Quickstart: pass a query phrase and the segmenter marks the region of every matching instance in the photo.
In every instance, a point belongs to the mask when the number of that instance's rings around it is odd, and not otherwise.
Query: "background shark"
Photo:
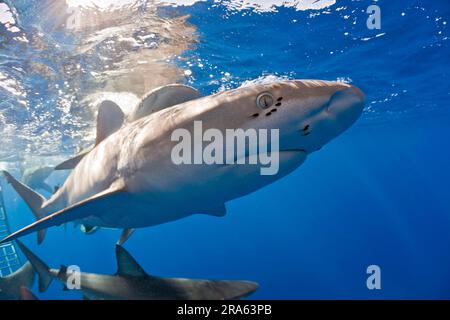
[[[34,280],[35,274],[34,269],[29,261],[28,261],[19,269],[10,275],[5,277],[0,277],[0,300],[20,300],[22,297],[21,291],[21,287],[31,288]]]
[[[220,216],[226,215],[225,203],[253,192],[285,176],[301,165],[309,155],[349,128],[362,114],[365,96],[357,87],[345,83],[314,80],[291,80],[244,87],[189,101],[154,112],[119,128],[115,120],[112,130],[105,122],[99,125],[98,135],[106,138],[97,140],[97,145],[77,165],[62,187],[48,200],[21,183],[5,171],[4,175],[40,220],[2,240],[6,241],[36,231],[44,232],[45,228],[76,220],[91,226],[118,228],[132,228],[152,226],[176,220],[198,213]],[[261,176],[259,165],[175,165],[171,159],[171,153],[176,143],[170,140],[174,129],[183,128],[192,133],[194,121],[202,121],[204,130],[214,128],[223,132],[227,129],[280,129],[279,173],[273,176]]]
[[[148,275],[130,254],[123,247],[116,245],[116,254],[118,269],[116,275],[105,275],[81,272],[81,290],[86,299],[117,300],[125,299],[138,300],[172,300],[176,299],[189,300],[222,300],[237,299],[245,297],[257,290],[258,284],[253,282],[245,281],[230,281],[198,280],[175,278],[164,278]],[[51,269],[22,243],[16,241],[39,275],[39,291],[44,292],[48,287],[53,279],[57,279],[65,285],[69,276],[67,268],[63,266],[59,269]]]
[[[43,166],[39,167],[34,167],[25,169],[22,176],[22,182],[34,190],[43,190],[50,194],[54,193],[55,189],[48,184],[46,180],[51,174],[54,170],[54,167],[50,166]]]

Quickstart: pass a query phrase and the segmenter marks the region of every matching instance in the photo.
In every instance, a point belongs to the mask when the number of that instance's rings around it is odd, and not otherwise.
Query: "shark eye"
[[[256,103],[257,101],[257,106],[263,109],[266,109],[271,107],[274,103],[274,98],[270,93],[266,92],[261,94],[257,97]]]

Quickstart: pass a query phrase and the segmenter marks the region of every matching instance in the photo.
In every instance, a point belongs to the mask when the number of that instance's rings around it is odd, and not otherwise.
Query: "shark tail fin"
[[[93,212],[103,212],[112,208],[114,208],[123,203],[123,199],[128,196],[126,192],[126,187],[123,180],[119,180],[111,185],[111,187],[89,198],[61,210],[48,215],[41,219],[19,230],[0,240],[0,244],[11,241],[15,239],[31,233],[38,232],[42,230],[69,222],[79,220],[92,215]]]
[[[12,186],[20,196],[21,196],[33,213],[37,221],[41,219],[41,218],[46,217],[42,209],[43,205],[46,200],[43,196],[33,190],[24,184],[15,179],[13,176],[6,171],[2,171],[8,183],[12,185]],[[37,233],[38,244],[42,243],[45,237],[46,230],[44,229]]]
[[[53,278],[50,272],[50,268],[38,257],[21,242],[16,239],[16,242],[37,273],[38,273],[39,277],[39,292],[43,292],[46,291],[53,279]]]

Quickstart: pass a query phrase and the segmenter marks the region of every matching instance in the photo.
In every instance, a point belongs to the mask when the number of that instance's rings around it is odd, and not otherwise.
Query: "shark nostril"
[[[307,131],[310,127],[309,123],[308,125],[306,125],[303,129],[303,131]]]

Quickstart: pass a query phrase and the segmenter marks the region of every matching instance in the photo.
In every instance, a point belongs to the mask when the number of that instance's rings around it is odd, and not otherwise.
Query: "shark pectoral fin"
[[[91,150],[91,149],[84,151],[81,153],[72,158],[69,159],[55,166],[54,170],[71,170],[75,168],[78,164]]]
[[[114,198],[123,196],[125,193],[123,184],[120,182],[114,184],[108,189],[89,198],[64,209],[49,215],[13,233],[0,241],[0,244],[26,235],[35,232],[54,226],[60,225],[69,222],[91,216],[93,212],[104,212],[111,209],[112,202],[115,203]]]
[[[130,254],[120,245],[116,245],[116,256],[118,267],[117,275],[126,276],[138,277],[143,276],[148,276],[144,270]]]
[[[225,204],[221,204],[223,205],[210,209],[209,209],[203,212],[200,212],[200,214],[213,215],[211,216],[222,217],[226,215],[226,213],[227,213]]]
[[[137,107],[135,111],[130,116],[130,121],[135,121],[151,114],[169,107],[200,98],[200,93],[195,89],[186,85],[176,84],[172,84],[157,88],[146,94],[141,103]]]
[[[123,230],[118,241],[117,241],[116,245],[122,246],[131,236],[135,231],[135,229],[129,228],[125,228],[127,229],[123,229]]]
[[[52,276],[51,276],[49,267],[38,257],[21,242],[17,240],[15,241],[32,266],[39,276],[39,292],[43,292],[46,291],[52,280]]]
[[[23,199],[31,210],[37,220],[44,218],[44,213],[42,209],[44,203],[46,199],[38,193],[33,190],[24,184],[15,179],[13,176],[6,171],[3,171],[3,173],[6,178],[7,182],[11,184],[16,191]],[[37,236],[38,244],[42,243],[45,237],[45,229],[39,231]]]
[[[125,117],[124,113],[118,105],[112,101],[106,100],[101,103],[98,110],[97,121],[97,128],[96,145],[97,145],[113,133],[120,129],[123,124]]]

